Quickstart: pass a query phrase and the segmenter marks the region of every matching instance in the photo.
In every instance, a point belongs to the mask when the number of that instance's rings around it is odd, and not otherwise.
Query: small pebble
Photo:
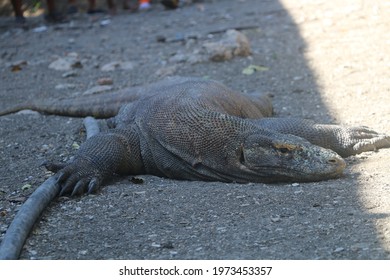
[[[343,247],[339,247],[337,248],[332,252],[337,253],[344,251],[344,248]]]
[[[64,78],[73,77],[77,76],[77,72],[75,71],[67,71],[69,72],[65,72],[62,76]]]
[[[74,84],[59,84],[55,86],[55,89],[58,90],[63,90],[72,89],[76,88],[76,85]]]
[[[101,27],[102,26],[106,26],[110,24],[111,22],[111,20],[110,19],[106,19],[101,21],[100,22]]]
[[[112,86],[106,85],[98,85],[100,86],[96,86],[89,89],[82,94],[84,95],[88,95],[100,93],[106,91],[112,90]]]
[[[48,27],[47,29],[47,26],[40,26],[35,28],[32,30],[32,31],[36,33],[44,32],[47,31]]]
[[[277,217],[271,217],[271,221],[274,222],[280,222],[281,220],[279,216],[275,216]]]
[[[100,85],[112,85],[113,83],[113,79],[108,77],[105,77],[98,79],[97,83]]]

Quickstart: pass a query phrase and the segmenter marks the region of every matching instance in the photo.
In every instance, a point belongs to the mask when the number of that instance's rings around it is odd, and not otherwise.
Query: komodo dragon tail
[[[96,118],[109,118],[115,116],[118,112],[121,106],[127,103],[133,102],[143,96],[156,92],[159,88],[173,84],[174,82],[179,83],[197,79],[186,77],[173,76],[146,86],[136,86],[122,89],[115,92],[86,95],[71,98],[38,100],[33,100],[4,109],[0,108],[0,116],[6,115],[27,109],[37,111],[41,113],[77,117],[81,117],[92,116]],[[200,78],[199,80],[204,80]]]
[[[129,89],[125,89],[112,93],[104,93],[93,95],[81,96],[72,98],[37,100],[33,100],[7,108],[3,110],[0,109],[0,116],[6,115],[28,109],[31,110],[46,114],[52,114],[65,116],[80,117],[92,116],[96,118],[108,118],[116,115],[122,105],[136,100],[140,97],[140,92],[129,91]]]

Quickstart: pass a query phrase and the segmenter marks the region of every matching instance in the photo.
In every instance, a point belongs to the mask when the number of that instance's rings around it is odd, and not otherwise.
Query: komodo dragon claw
[[[85,193],[90,194],[97,191],[101,185],[101,180],[97,174],[96,177],[91,177],[94,175],[88,175],[82,174],[78,172],[72,172],[73,168],[66,168],[58,173],[57,174],[58,178],[57,179],[57,183],[61,185],[61,190],[59,195],[62,196],[70,193],[70,197],[71,196],[79,195]],[[72,166],[67,166],[70,167]]]

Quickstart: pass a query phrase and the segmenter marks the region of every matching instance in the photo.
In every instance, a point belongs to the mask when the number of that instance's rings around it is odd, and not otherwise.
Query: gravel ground
[[[12,18],[0,17],[0,108],[6,108],[30,99],[57,98],[76,95],[97,87],[102,78],[112,80],[112,90],[148,83],[170,75],[210,77],[241,91],[259,90],[273,95],[276,115],[308,118],[319,122],[369,126],[378,131],[390,133],[390,83],[388,77],[390,60],[390,6],[388,1],[254,0],[221,0],[185,5],[171,12],[156,3],[150,12],[132,13],[119,10],[116,16],[78,14],[65,24],[46,25],[42,18],[29,18],[26,28],[16,27]],[[21,259],[390,259],[390,182],[389,163],[390,149],[347,158],[348,166],[343,178],[315,183],[285,184],[234,184],[178,181],[143,175],[144,184],[133,184],[129,178],[117,178],[96,195],[55,199],[44,213],[27,240],[21,255]],[[51,174],[38,165],[45,159],[68,159],[85,139],[81,119],[24,112],[0,117],[0,240],[25,199]],[[242,31],[250,40],[252,55],[217,63],[201,57],[205,43],[221,40],[225,29],[245,27]],[[60,58],[78,61],[70,69],[54,70],[49,66]],[[242,71],[250,65],[261,66],[261,71],[246,76]]]

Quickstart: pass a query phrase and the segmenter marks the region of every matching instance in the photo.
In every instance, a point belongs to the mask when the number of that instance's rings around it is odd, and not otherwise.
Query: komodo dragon
[[[345,128],[341,126],[317,124],[307,120],[291,118],[271,118],[272,107],[268,98],[257,95],[237,93],[218,82],[197,78],[177,78],[160,82],[144,87],[137,87],[123,90],[115,94],[107,94],[91,98],[98,103],[94,103],[88,98],[79,100],[46,102],[39,101],[34,104],[19,106],[0,113],[2,115],[28,108],[42,112],[62,115],[79,116],[92,115],[99,118],[116,117],[110,118],[111,129],[106,132],[102,132],[87,140],[80,148],[72,161],[68,163],[47,163],[45,167],[57,173],[58,181],[62,188],[61,195],[70,193],[74,195],[98,190],[105,180],[116,174],[152,174],[176,179],[233,182],[243,182],[318,181],[337,177],[341,175],[346,165],[342,158],[366,151],[390,147],[390,136],[377,133],[364,127]]]

